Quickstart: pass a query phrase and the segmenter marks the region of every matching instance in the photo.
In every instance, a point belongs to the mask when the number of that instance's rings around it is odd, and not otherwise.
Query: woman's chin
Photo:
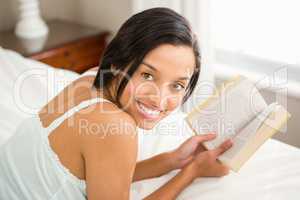
[[[157,123],[158,122],[154,123],[144,122],[140,122],[139,124],[138,122],[138,127],[145,130],[149,130],[153,129],[153,128]]]
[[[138,127],[142,129],[149,130],[153,129],[161,120],[161,119],[154,121],[144,120],[140,120],[137,125],[138,125]]]
[[[152,130],[154,126],[148,127],[150,126],[138,126],[138,128],[145,130]]]

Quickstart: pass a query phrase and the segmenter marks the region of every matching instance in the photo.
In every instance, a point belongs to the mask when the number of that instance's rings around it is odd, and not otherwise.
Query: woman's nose
[[[148,103],[155,109],[157,109],[161,111],[165,109],[165,107],[163,103],[162,99],[160,95],[150,95],[148,99]]]
[[[156,92],[149,96],[149,100],[153,106],[154,106],[162,111],[167,109],[169,97],[170,97],[170,93],[167,87],[161,86],[163,87],[158,87],[158,90],[157,88]]]
[[[137,93],[139,94],[140,98],[146,100],[148,104],[149,104],[153,107],[160,110],[166,110],[168,106],[169,101],[171,94],[167,85],[163,84],[147,83],[148,84],[144,84],[138,88],[137,89]]]

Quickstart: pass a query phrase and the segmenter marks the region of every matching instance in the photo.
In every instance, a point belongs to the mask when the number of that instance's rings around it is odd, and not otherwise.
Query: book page
[[[235,83],[233,86],[226,90],[222,87],[217,96],[209,99],[209,102],[205,102],[205,106],[200,108],[201,110],[192,111],[192,113],[187,116],[187,120],[189,124],[196,134],[204,134],[209,132],[213,132],[217,133],[217,138],[212,141],[206,142],[205,144],[208,149],[214,148],[220,145],[224,141],[229,138],[232,138],[239,132],[251,121],[255,118],[257,114],[263,111],[267,106],[265,101],[253,83],[242,76],[239,81]]]
[[[252,139],[256,134],[258,130],[262,125],[264,122],[265,124],[268,117],[271,113],[277,109],[278,103],[275,102],[271,104],[246,125],[243,129],[234,136],[232,138],[234,145],[227,151],[218,158],[222,161],[228,161],[234,158],[235,155],[241,151],[248,141]]]
[[[232,170],[236,172],[240,171],[239,170],[242,166],[257,150],[263,143],[273,135],[282,129],[286,124],[288,120],[291,116],[289,112],[282,106],[278,104],[273,107],[271,113],[268,114],[268,116],[263,122],[254,135],[253,135],[249,138],[244,146],[234,157],[235,158],[229,161],[231,162],[227,162]]]

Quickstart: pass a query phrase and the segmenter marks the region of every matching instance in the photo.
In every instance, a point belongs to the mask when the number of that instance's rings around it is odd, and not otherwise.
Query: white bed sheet
[[[220,178],[202,178],[195,181],[192,185],[185,189],[178,199],[191,200],[251,200],[300,200],[300,149],[273,139],[269,139],[241,169],[238,173],[232,172],[227,176]],[[142,135],[143,137],[141,145],[143,145],[141,159],[147,158],[151,155],[170,150],[176,147],[189,137],[191,131],[185,123],[178,123],[183,122],[184,114],[179,112],[163,123],[170,123],[178,127],[173,129],[173,133],[169,135],[159,135],[157,131],[153,131],[153,135]],[[177,170],[161,177],[139,182],[133,184],[134,193],[132,193],[135,199],[141,199],[157,189],[175,175]]]
[[[270,139],[257,152],[242,168],[239,173],[232,172],[228,176],[221,178],[202,178],[196,181],[183,192],[178,199],[193,200],[237,200],[241,199],[248,200],[296,200],[300,199],[300,149],[283,143],[276,140]],[[18,78],[27,71],[34,69],[47,71],[48,76],[32,76],[25,80],[21,90],[22,96],[27,105],[37,109],[42,106],[57,93],[67,84],[79,76],[76,73],[64,70],[60,70],[52,68],[47,65],[25,58],[14,52],[5,50],[0,47],[0,78],[1,82],[0,89],[0,145],[11,136],[17,124],[26,117],[30,116],[30,113],[25,112],[16,105],[13,94],[15,83]],[[191,136],[191,132],[187,125],[183,121],[184,114],[178,111],[168,117],[156,126],[154,130],[148,131],[144,131],[140,130],[139,137],[140,137],[139,160],[147,158],[162,152],[174,149],[186,139]],[[178,172],[175,171],[158,178],[137,182],[132,185],[131,199],[140,199],[158,188]]]

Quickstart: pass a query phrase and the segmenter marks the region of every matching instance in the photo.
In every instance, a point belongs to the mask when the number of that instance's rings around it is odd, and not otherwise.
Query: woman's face
[[[134,118],[140,128],[147,129],[151,129],[161,120],[181,105],[190,79],[194,71],[195,65],[195,59],[193,51],[191,47],[183,46],[175,46],[167,44],[163,44],[149,52],[145,57],[142,63],[129,81],[120,99],[120,102],[124,110]]]

